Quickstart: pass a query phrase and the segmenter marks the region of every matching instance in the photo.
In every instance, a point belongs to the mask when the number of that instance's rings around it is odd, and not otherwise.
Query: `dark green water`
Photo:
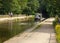
[[[0,23],[0,43],[1,43],[5,41],[14,36],[17,35],[27,29],[30,28],[34,25],[33,20],[21,21],[19,20],[15,21],[17,20],[13,21],[9,20],[11,21]]]

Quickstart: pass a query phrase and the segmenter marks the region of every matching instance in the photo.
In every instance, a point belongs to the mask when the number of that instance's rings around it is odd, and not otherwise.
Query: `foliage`
[[[20,13],[30,14],[34,14],[37,10],[39,6],[39,4],[38,0],[1,0],[0,3],[0,13],[7,13],[11,12],[19,14],[17,13],[21,14]]]
[[[60,24],[58,24],[57,26],[56,24],[55,31],[56,29],[56,34],[57,42],[60,43]]]
[[[28,0],[18,0],[19,5],[21,6],[21,10],[25,9],[27,6]]]
[[[9,12],[13,12],[13,13],[21,13],[22,12],[22,8],[27,5],[25,3],[27,3],[26,0],[25,1],[24,0],[2,0],[2,1],[0,1],[0,3],[2,3],[2,7],[1,8],[0,14],[2,12],[2,13],[9,13]],[[22,2],[21,1],[22,1]],[[24,3],[24,4],[23,4]],[[1,5],[0,6],[1,6]]]
[[[58,18],[59,18],[56,14],[55,21],[54,19],[53,23],[54,28],[58,23]]]
[[[0,7],[0,9],[2,5],[1,4],[2,4],[1,1],[3,0],[0,0]]]
[[[41,9],[45,9],[50,17],[53,16],[59,15],[60,17],[60,0],[0,0],[0,13],[9,13],[10,12],[17,13],[21,14],[20,13],[30,14],[28,15],[33,14],[35,14],[37,12],[41,13],[40,12],[43,10]]]
[[[27,6],[23,11],[23,13],[28,14],[28,15],[35,14],[37,11],[39,7],[39,3],[38,0],[28,0],[28,2]]]
[[[60,15],[59,11],[60,13],[60,1],[58,0],[39,0],[40,4],[40,9],[39,7],[40,11],[42,9],[46,9],[46,11],[47,11],[49,16],[53,16]]]
[[[60,23],[58,22],[59,18],[56,14],[55,21],[53,21],[53,25],[55,29],[56,33],[56,38],[58,43],[60,43]]]
[[[21,7],[18,2],[18,0],[12,0],[11,5],[10,7],[12,8],[10,8],[13,13],[21,13]]]

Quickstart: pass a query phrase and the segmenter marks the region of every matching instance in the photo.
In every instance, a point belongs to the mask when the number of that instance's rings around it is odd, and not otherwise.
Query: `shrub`
[[[53,21],[53,24],[54,28],[57,23],[56,21]]]
[[[60,17],[56,16],[54,21],[53,22],[53,26],[55,27],[56,35],[57,42],[60,43],[60,29],[59,18]]]
[[[60,24],[57,24],[55,28],[56,32],[56,34],[57,42],[60,43]]]
[[[56,16],[54,21],[53,22],[53,26],[55,27],[58,23],[58,18],[60,17]]]

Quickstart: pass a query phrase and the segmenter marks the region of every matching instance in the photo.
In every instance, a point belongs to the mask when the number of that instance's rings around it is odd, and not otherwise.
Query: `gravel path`
[[[42,22],[41,23],[41,27],[40,28],[35,30],[31,32],[30,30],[25,31],[24,33],[16,36],[4,42],[5,43],[56,43],[56,41],[54,29],[52,25],[52,20],[53,22],[54,18],[50,18]]]

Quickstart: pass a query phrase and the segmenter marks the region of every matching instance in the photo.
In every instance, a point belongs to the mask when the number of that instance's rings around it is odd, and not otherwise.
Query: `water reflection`
[[[32,27],[33,23],[34,25],[33,21],[24,21],[20,22],[20,20],[10,20],[7,22],[8,21],[1,23],[0,24],[0,38],[1,42],[3,42],[12,37],[20,33],[21,32],[22,32],[27,29],[31,27]]]

